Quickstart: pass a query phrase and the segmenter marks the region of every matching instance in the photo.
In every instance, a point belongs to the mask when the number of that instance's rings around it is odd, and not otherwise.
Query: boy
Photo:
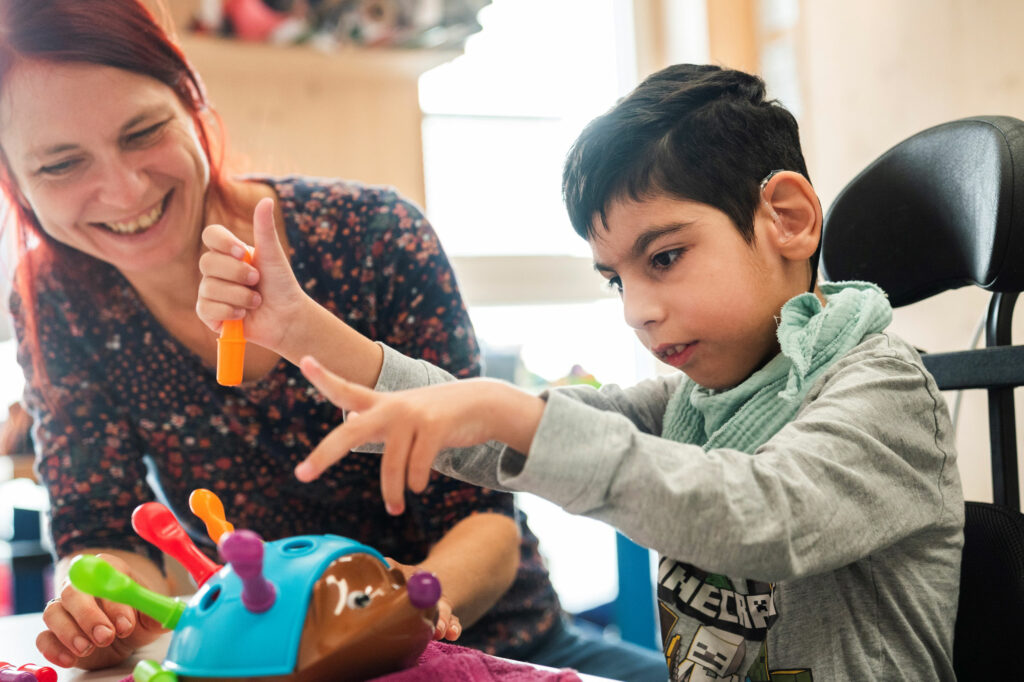
[[[681,372],[626,388],[570,387],[535,396],[487,379],[456,382],[434,367],[361,340],[296,297],[272,296],[268,278],[259,287],[263,305],[251,306],[239,265],[225,254],[233,245],[211,233],[208,245],[221,254],[197,310],[213,329],[235,312],[259,330],[277,330],[274,342],[331,401],[350,411],[347,418],[295,471],[308,481],[357,445],[383,442],[382,489],[390,512],[402,512],[404,489],[423,490],[430,467],[481,485],[534,492],[576,513],[604,520],[660,554],[658,593],[662,637],[671,680],[954,680],[951,662],[962,540],[963,504],[948,413],[937,387],[910,346],[885,331],[892,312],[881,290],[867,283],[816,284],[816,262],[822,215],[802,158],[795,120],[783,107],[764,100],[764,84],[754,76],[710,66],[681,65],[654,74],[618,105],[586,127],[568,156],[563,189],[572,224],[592,247],[596,268],[622,296],[626,320],[649,351]],[[282,275],[271,282],[289,292]]]

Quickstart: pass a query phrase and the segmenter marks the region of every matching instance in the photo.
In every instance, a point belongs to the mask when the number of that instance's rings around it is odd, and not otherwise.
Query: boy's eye
[[[658,253],[651,257],[651,263],[657,268],[662,269],[670,267],[683,253],[685,249],[677,248]]]
[[[617,275],[608,279],[605,285],[610,289],[614,290],[621,294],[622,292],[622,284],[621,280]]]

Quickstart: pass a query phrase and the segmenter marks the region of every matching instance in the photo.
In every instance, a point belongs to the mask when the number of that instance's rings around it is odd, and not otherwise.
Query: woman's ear
[[[761,189],[761,205],[771,222],[766,229],[766,235],[770,243],[780,255],[790,260],[807,260],[814,254],[821,236],[822,214],[819,200],[809,181],[801,174],[791,171],[781,171],[771,176]]]

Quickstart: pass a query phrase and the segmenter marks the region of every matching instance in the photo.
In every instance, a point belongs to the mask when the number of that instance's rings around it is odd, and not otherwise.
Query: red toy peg
[[[38,682],[56,682],[57,678],[57,674],[55,670],[49,667],[42,667],[30,664],[24,664],[16,668],[17,671],[26,671],[33,675]],[[15,670],[14,664],[6,662],[0,661],[0,670]]]
[[[46,666],[37,666],[33,664],[23,664],[17,669],[27,671],[33,674],[39,682],[57,682],[57,674],[54,669]]]
[[[180,562],[201,587],[208,579],[222,567],[210,559],[197,548],[168,508],[158,502],[149,502],[137,507],[132,515],[132,524],[137,533],[143,538]]]

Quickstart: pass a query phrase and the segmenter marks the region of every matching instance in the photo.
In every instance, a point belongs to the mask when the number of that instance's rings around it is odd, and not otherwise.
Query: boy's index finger
[[[344,457],[354,448],[366,442],[370,439],[362,422],[357,426],[352,423],[345,423],[330,432],[313,450],[306,458],[296,466],[294,473],[297,479],[303,482],[309,482],[315,480],[329,467]]]
[[[299,366],[305,377],[326,397],[335,405],[349,411],[362,411],[372,407],[376,396],[373,390],[364,387],[342,379],[325,368],[314,358],[310,356],[304,356],[300,361]]]

